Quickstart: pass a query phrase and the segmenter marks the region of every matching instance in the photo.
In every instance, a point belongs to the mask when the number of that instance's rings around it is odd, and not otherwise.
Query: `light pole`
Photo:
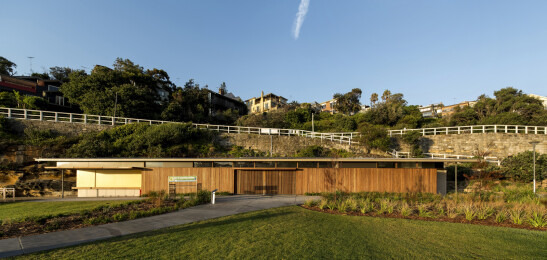
[[[534,195],[536,192],[536,165],[535,167],[536,159],[536,154],[535,150],[536,146],[539,142],[540,141],[533,141],[529,143],[533,145],[533,189]]]
[[[314,132],[314,113],[312,113],[312,132]]]

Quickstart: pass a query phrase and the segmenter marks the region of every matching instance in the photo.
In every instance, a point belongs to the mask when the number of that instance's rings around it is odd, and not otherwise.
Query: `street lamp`
[[[535,167],[536,159],[536,154],[535,150],[536,146],[539,142],[540,141],[533,141],[529,143],[533,145],[533,189],[534,195],[536,192],[536,165]]]

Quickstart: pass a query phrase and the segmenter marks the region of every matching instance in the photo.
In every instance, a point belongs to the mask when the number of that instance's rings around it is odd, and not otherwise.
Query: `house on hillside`
[[[336,99],[333,99],[320,103],[321,108],[321,112],[327,112],[331,114],[333,114],[337,112],[335,108],[337,100]]]
[[[245,103],[247,105],[249,112],[254,114],[259,113],[275,110],[284,106],[287,104],[287,99],[281,96],[276,95],[271,93],[264,95],[263,90],[260,97],[256,97],[246,100]]]
[[[456,104],[442,107],[442,109],[441,116],[444,117],[449,116],[455,113],[455,110],[458,106],[459,108],[470,107],[474,107],[474,105],[478,102],[474,101],[466,101]]]
[[[61,81],[55,80],[45,80],[37,77],[21,76],[16,76],[0,75],[0,91],[5,91],[9,92],[16,91],[23,95],[35,96],[43,98],[51,105],[55,108],[71,108],[71,106],[63,95],[59,89],[62,83]]]
[[[529,96],[540,100],[542,103],[544,107],[544,109],[547,109],[547,97],[534,94],[526,94]]]
[[[442,113],[443,104],[442,103],[438,103],[436,104],[432,104],[425,106],[421,106],[420,105],[419,110],[424,118],[429,118],[440,117]]]
[[[209,90],[208,96],[208,100],[210,105],[209,115],[213,116],[220,111],[224,111],[230,109],[238,111],[241,116],[247,114],[247,105],[242,102],[241,98],[236,96],[232,92],[227,92],[220,87],[218,92],[216,92]]]

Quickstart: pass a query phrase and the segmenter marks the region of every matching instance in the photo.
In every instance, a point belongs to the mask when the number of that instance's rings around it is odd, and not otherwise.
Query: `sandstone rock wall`
[[[532,146],[530,142],[539,140],[540,144],[536,145],[536,152],[545,154],[547,151],[547,135],[535,134],[516,134],[494,133],[481,134],[439,135],[434,136],[430,135],[422,137],[421,142],[421,147],[424,152],[433,153],[453,154],[466,155],[471,155],[475,154],[477,150],[489,151],[491,156],[502,158],[523,152],[532,150]],[[404,148],[409,149],[405,146],[401,146]]]
[[[269,152],[271,148],[274,155],[285,157],[286,156],[294,156],[298,151],[307,147],[315,145],[322,146],[326,148],[337,149],[344,149],[357,154],[364,154],[366,151],[362,146],[343,144],[326,140],[293,136],[274,136],[250,134],[224,134],[221,136],[225,137],[224,145],[237,145],[245,148],[265,152]]]

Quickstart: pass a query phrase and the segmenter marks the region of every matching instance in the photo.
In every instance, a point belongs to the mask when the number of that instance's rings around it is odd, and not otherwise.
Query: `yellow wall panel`
[[[142,179],[140,170],[97,170],[97,177],[96,181],[97,183],[96,187],[141,187],[141,181]]]
[[[89,171],[77,170],[77,179],[76,186],[79,187],[95,187],[95,172],[93,171]]]

